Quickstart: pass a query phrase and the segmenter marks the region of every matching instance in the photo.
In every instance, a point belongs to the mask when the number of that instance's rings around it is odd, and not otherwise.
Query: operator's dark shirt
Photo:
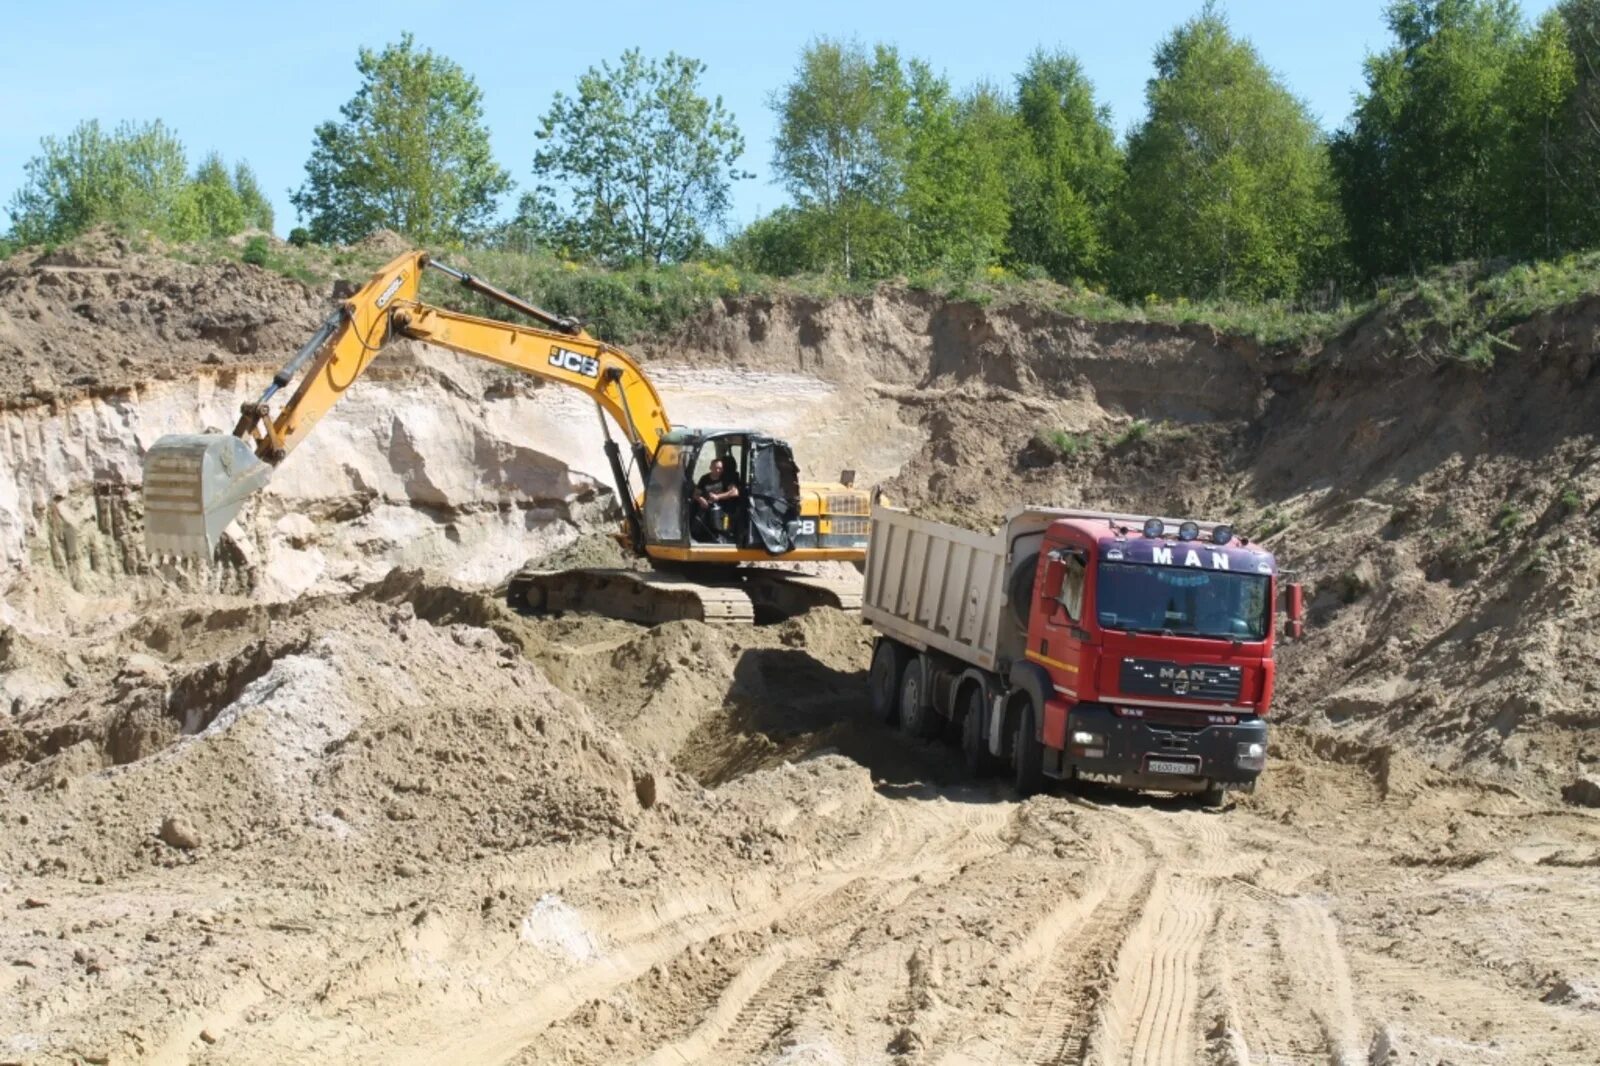
[[[713,474],[707,473],[698,480],[698,494],[702,496],[709,496],[710,493],[715,492],[720,494],[737,487],[736,483],[725,475],[721,479],[717,479]]]

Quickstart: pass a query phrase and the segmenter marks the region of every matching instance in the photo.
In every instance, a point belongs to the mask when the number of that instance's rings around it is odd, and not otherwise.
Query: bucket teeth
[[[225,434],[168,435],[157,440],[144,457],[143,490],[147,549],[151,555],[211,559],[224,531],[250,495],[265,485],[272,468],[256,458],[247,441]]]

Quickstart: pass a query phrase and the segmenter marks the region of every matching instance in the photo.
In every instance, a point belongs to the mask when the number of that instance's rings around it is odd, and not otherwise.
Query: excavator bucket
[[[225,529],[250,495],[265,485],[273,468],[257,458],[248,442],[229,434],[161,436],[146,454],[142,473],[147,549],[153,555],[211,559]]]

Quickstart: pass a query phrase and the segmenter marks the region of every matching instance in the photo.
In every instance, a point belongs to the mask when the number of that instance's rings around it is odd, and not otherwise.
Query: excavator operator
[[[694,492],[698,523],[705,535],[702,539],[712,542],[732,542],[731,511],[740,494],[739,486],[727,460],[719,457],[712,460],[708,473],[701,477]]]

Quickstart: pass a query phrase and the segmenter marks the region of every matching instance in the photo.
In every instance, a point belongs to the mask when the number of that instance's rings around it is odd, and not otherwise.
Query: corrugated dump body
[[[986,535],[915,517],[903,510],[879,505],[872,509],[862,618],[880,631],[917,648],[937,650],[986,669],[995,669],[1003,629],[1007,543],[1004,532]]]
[[[1007,512],[999,528],[988,535],[915,516],[902,509],[876,504],[871,513],[862,620],[914,649],[936,651],[995,672],[1023,654],[1028,622],[1026,609],[1014,613],[1008,605],[1013,597],[1026,606],[1031,591],[1038,550],[1048,526],[1062,518],[1088,519],[1138,528],[1146,516],[1068,508],[1020,507]],[[1166,518],[1166,524],[1175,529],[1182,519]],[[1207,534],[1215,523],[1198,523]]]

